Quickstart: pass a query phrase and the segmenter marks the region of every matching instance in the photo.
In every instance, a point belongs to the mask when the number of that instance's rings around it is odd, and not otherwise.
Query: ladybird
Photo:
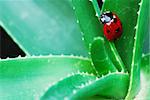
[[[104,26],[103,27],[104,34],[106,38],[110,41],[114,40],[118,38],[122,35],[122,24],[119,18],[116,14],[109,11],[105,11],[107,12],[103,12],[100,17],[100,20]]]

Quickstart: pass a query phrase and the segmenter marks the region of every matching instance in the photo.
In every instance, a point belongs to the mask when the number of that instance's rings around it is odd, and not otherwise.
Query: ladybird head
[[[109,11],[105,11],[107,12],[103,12],[100,17],[100,20],[103,24],[108,23],[113,19],[113,13]]]

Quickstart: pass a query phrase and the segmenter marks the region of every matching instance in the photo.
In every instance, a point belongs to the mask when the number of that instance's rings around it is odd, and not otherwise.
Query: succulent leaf
[[[106,51],[105,44],[104,46],[105,42],[104,39],[101,37],[97,37],[99,38],[95,38],[91,46],[91,58],[96,70],[97,70],[98,74],[101,75],[107,74],[109,71],[114,72],[118,71],[117,70],[116,68],[110,59]]]
[[[144,24],[148,25],[148,23],[147,19],[149,19],[148,16],[149,16],[148,13],[148,8],[147,10],[148,4],[149,6],[148,0],[141,0],[140,4],[139,2],[140,7],[138,13],[137,11],[138,17],[136,27],[136,33],[134,37],[135,42],[134,40],[133,52],[132,59],[130,74],[131,72],[130,79],[130,83],[128,93],[126,98],[128,99],[132,98],[138,93],[139,89],[138,86],[139,88],[140,80],[140,71],[141,61],[142,51],[143,43],[147,28],[147,26],[144,28],[142,27],[146,25]],[[142,16],[144,15],[145,17]]]
[[[14,100],[21,100],[19,99],[27,100],[39,98],[45,91],[45,89],[61,79],[69,75],[72,75],[72,73],[85,72],[96,74],[94,69],[92,65],[91,66],[91,62],[89,59],[80,57],[64,56],[44,56],[40,57],[37,57],[9,59],[3,60],[0,61],[0,99],[3,100],[13,99]]]
[[[150,53],[148,54],[147,54],[142,57],[141,66],[141,78],[140,76],[141,82],[141,86],[140,91],[136,97],[135,100],[139,100],[140,99],[145,100],[149,100],[150,98]]]
[[[75,12],[77,19],[77,21],[80,27],[81,31],[82,34],[85,42],[88,48],[89,48],[89,44],[91,44],[92,43],[94,38],[98,36],[102,36],[102,27],[99,23],[99,21],[97,17],[95,16],[96,14],[94,10],[91,2],[87,0],[73,0],[73,8]]]
[[[81,88],[82,88],[82,86],[84,87],[86,83],[88,83],[90,80],[91,82],[94,81],[96,78],[96,76],[90,75],[88,75],[84,73],[80,73],[76,74],[73,74],[72,76],[64,78],[63,80],[59,81],[54,85],[48,88],[47,92],[45,93],[44,94],[41,98],[41,100],[53,100],[51,99],[55,100],[53,99],[58,100],[58,99],[60,100],[69,99],[69,100],[71,99],[73,95],[75,95],[77,91]]]
[[[7,0],[1,0],[0,3],[0,26],[1,26],[6,30],[9,35],[19,46],[26,54],[27,55],[47,55],[50,53],[57,55],[64,54],[70,55],[70,54],[87,56],[87,50],[82,41],[82,37],[80,33],[79,28],[75,21],[75,16],[72,8],[72,4],[70,0],[63,0],[59,1],[55,0]],[[72,48],[67,48],[70,47]]]
[[[73,75],[64,79],[65,80],[60,81],[56,84],[54,86],[50,87],[46,93],[42,98],[44,99],[42,100],[48,100],[53,98],[54,99],[58,100],[58,99],[62,100],[66,99],[73,100],[77,100],[82,99],[82,100],[86,98],[86,99],[95,95],[97,95],[100,97],[98,98],[103,98],[103,97],[111,99],[121,99],[125,97],[126,95],[128,86],[129,78],[128,74],[120,73],[117,72],[116,74],[115,72],[113,73],[108,74],[105,76],[100,78],[96,78],[96,77],[86,74],[81,74]],[[111,86],[111,90],[110,88]],[[64,92],[65,90],[65,94]],[[120,92],[121,91],[123,92]]]

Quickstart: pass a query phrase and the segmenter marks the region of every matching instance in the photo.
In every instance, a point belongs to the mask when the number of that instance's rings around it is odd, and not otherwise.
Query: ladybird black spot
[[[114,23],[118,22],[117,21],[117,18],[114,18]]]
[[[115,31],[116,33],[120,31],[120,28],[117,28]]]
[[[107,33],[110,33],[110,30],[107,30]]]

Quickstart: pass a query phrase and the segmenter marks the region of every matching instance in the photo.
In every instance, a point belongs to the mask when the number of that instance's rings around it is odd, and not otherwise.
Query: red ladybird
[[[109,11],[102,13],[101,17],[100,15],[100,21],[104,24],[103,31],[104,29],[104,34],[107,39],[111,41],[112,40],[119,38],[122,34],[122,25],[120,20],[118,16],[115,14]]]

